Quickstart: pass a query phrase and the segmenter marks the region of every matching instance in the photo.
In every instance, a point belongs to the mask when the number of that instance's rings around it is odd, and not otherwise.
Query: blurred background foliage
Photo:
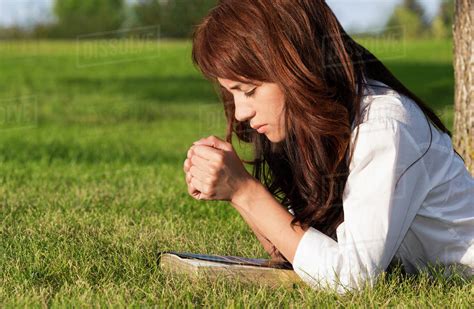
[[[389,31],[394,28],[404,29],[405,33],[405,38],[412,39],[431,37],[441,39],[452,38],[452,29],[454,13],[454,0],[449,0],[442,2],[440,8],[436,17],[431,20],[427,20],[425,13],[423,8],[417,0],[404,0],[401,4],[396,7],[387,24],[386,31]]]
[[[55,0],[54,7],[54,20],[46,22],[40,22],[30,27],[22,27],[17,25],[0,27],[0,38],[75,38],[82,34],[96,33],[137,27],[160,26],[160,36],[166,38],[190,38],[193,28],[209,10],[216,5],[217,0],[137,0],[132,3],[122,0]],[[387,24],[387,32],[397,28],[403,29],[406,38],[411,39],[431,37],[442,39],[451,38],[452,30],[454,7],[454,0],[447,0],[443,1],[437,15],[433,18],[427,19],[423,6],[416,0],[403,0],[395,9]],[[121,35],[118,30],[115,35]]]
[[[127,18],[126,13],[124,0],[103,0],[99,1],[95,0],[56,0],[54,6],[54,13],[57,18],[57,22],[51,26],[52,36],[59,37],[69,37],[79,35],[85,33],[111,31],[118,29],[123,25],[125,19]]]
[[[16,25],[7,27],[0,27],[0,38],[47,38],[58,39],[75,38],[79,35],[112,31],[117,31],[116,36],[120,35],[119,30],[137,27],[160,26],[160,37],[179,38],[187,38],[191,36],[193,26],[213,7],[217,4],[217,0],[138,0],[132,4],[122,0],[54,0],[54,21],[40,22],[32,27],[27,28]]]

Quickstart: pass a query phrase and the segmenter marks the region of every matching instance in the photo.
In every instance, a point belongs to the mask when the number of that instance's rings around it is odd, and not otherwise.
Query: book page
[[[283,269],[292,269],[292,265],[287,262],[276,262],[269,259],[261,259],[232,256],[209,255],[181,252],[168,251],[162,253],[168,253],[173,254],[185,259],[193,259],[201,261],[220,263],[234,265],[244,265],[260,267],[265,267]],[[195,265],[200,263],[197,261]],[[209,264],[202,264],[205,265],[211,265]]]

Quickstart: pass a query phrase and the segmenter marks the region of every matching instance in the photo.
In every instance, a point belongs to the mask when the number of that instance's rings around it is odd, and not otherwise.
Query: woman
[[[360,288],[365,284],[373,285],[380,273],[397,263],[402,264],[405,272],[415,273],[432,265],[452,266],[470,276],[474,267],[474,213],[473,208],[474,180],[467,170],[462,159],[452,148],[450,132],[432,110],[395,78],[377,58],[349,37],[325,2],[320,0],[221,0],[195,30],[193,44],[193,60],[206,77],[219,87],[228,123],[226,141],[212,136],[195,142],[188,152],[184,167],[189,194],[200,200],[227,200],[236,208],[252,229],[268,253],[274,258],[283,258],[290,262],[299,276],[310,285],[334,288],[340,292]],[[255,159],[248,163],[253,165],[252,176],[248,173],[231,145],[234,131],[240,141],[253,144]]]

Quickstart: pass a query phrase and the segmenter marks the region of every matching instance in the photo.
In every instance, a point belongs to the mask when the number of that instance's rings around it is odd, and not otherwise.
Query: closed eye
[[[245,96],[249,98],[250,97],[251,97],[255,94],[256,90],[256,88],[253,89],[253,90],[247,93],[244,93]]]

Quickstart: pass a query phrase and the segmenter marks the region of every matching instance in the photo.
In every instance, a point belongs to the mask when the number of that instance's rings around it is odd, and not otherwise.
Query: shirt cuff
[[[339,245],[335,240],[314,228],[310,227],[303,235],[297,247],[293,261],[293,268],[296,273],[303,281],[314,289],[334,289],[338,294],[343,294],[358,287],[351,282],[350,270],[343,265],[343,261],[339,260]]]
[[[326,235],[314,228],[310,227],[303,235],[297,247],[292,264],[295,272],[307,283],[313,286],[318,285],[318,281],[325,279],[319,276],[321,267],[324,267],[324,256],[320,253],[329,249],[334,246],[335,241]],[[328,256],[329,251],[324,255]]]

